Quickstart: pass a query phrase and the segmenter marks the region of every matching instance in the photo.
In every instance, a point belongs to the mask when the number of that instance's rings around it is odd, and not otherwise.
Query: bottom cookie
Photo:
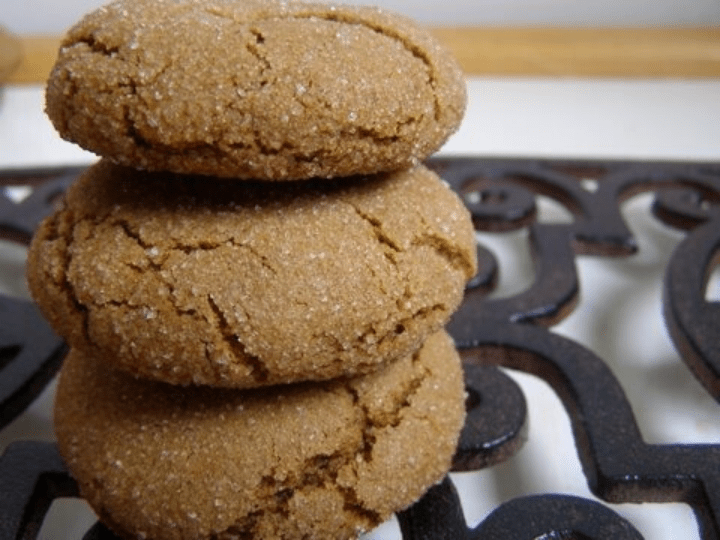
[[[420,351],[372,375],[350,379],[245,390],[214,389],[207,387],[178,387],[138,379],[102,368],[102,364],[73,349],[62,368],[56,396],[55,423],[59,449],[85,498],[108,526],[124,538],[173,539],[348,539],[370,529],[412,503],[448,472],[464,417],[464,390],[461,363],[450,337],[443,331],[431,336]]]

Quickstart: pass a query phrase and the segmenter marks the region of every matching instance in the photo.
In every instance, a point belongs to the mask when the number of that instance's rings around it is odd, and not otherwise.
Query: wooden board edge
[[[720,27],[587,28],[431,27],[430,31],[453,52],[467,75],[474,76],[604,77],[645,78],[720,78]],[[46,80],[55,61],[60,43],[60,36],[30,35],[21,37],[24,59],[8,79],[9,84],[38,84]]]

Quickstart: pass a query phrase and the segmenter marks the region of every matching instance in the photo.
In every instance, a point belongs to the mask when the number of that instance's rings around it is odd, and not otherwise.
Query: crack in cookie
[[[56,329],[74,347],[89,349],[131,373],[181,385],[192,383],[244,387],[367,373],[416,349],[426,336],[443,326],[461,299],[465,282],[475,269],[475,240],[471,221],[459,198],[425,167],[359,179],[352,185],[318,182],[258,185],[225,181],[208,190],[205,177],[135,171],[103,161],[88,170],[66,193],[64,209],[42,226],[31,246],[28,270],[32,293]],[[45,273],[58,264],[69,265],[61,272],[68,285],[53,289],[44,285]],[[86,317],[86,337],[73,327],[80,316]],[[64,242],[55,241],[62,224]]]
[[[343,177],[404,168],[422,160],[438,149],[459,126],[467,99],[461,68],[428,32],[401,16],[373,9],[279,1],[197,2],[186,0],[166,4],[160,0],[137,0],[131,4],[118,0],[87,16],[71,30],[64,41],[47,87],[47,113],[63,137],[125,165],[148,169],[248,179],[293,180],[320,177]]]
[[[82,494],[109,525],[124,537],[135,538],[141,533],[157,540],[178,540],[188,537],[219,540],[250,536],[258,538],[312,538],[320,540],[350,540],[408,505],[447,473],[464,417],[463,379],[460,360],[447,333],[433,334],[419,352],[365,377],[245,391],[192,387],[180,388],[127,376],[74,349],[63,366],[57,390],[56,427],[59,450],[79,484]],[[431,421],[427,418],[431,407],[440,407],[443,412]]]

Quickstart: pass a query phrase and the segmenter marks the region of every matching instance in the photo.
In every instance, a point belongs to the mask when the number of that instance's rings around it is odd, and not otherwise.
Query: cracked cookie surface
[[[62,367],[56,398],[55,425],[60,452],[87,499],[104,522],[127,539],[150,538],[155,540],[260,538],[286,540],[306,538],[336,540],[353,538],[362,530],[368,530],[413,502],[448,472],[464,417],[464,388],[460,360],[449,336],[443,330],[429,337],[422,349],[378,372],[358,378],[248,390],[226,390],[203,387],[185,388],[137,379],[115,371],[73,349]]]
[[[355,178],[353,182],[252,183],[217,180],[210,190],[204,177],[135,171],[103,160],[89,169],[69,188],[61,208],[41,224],[29,249],[27,271],[30,292],[55,330],[70,344],[133,374],[178,384],[249,387],[370,372],[385,363],[416,350],[427,336],[445,324],[462,299],[465,283],[476,271],[474,229],[464,204],[436,175],[424,166],[401,172]]]
[[[436,151],[457,128],[464,112],[466,96],[463,75],[454,59],[430,35],[406,18],[374,8],[265,0],[117,0],[83,18],[64,39],[46,91],[47,113],[62,137],[122,164],[148,169],[241,178],[277,180],[367,174],[409,167]]]

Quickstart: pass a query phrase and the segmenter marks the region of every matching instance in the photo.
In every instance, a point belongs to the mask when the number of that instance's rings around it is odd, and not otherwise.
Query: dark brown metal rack
[[[522,391],[499,367],[513,368],[545,379],[559,396],[570,417],[577,450],[590,490],[604,502],[681,502],[692,506],[702,540],[720,540],[720,441],[716,444],[649,444],[644,441],[620,382],[605,361],[581,345],[548,330],[573,311],[580,290],[575,264],[576,255],[628,256],[638,248],[620,212],[620,202],[640,192],[655,192],[653,214],[664,223],[688,231],[667,266],[663,297],[665,321],[679,354],[710,395],[720,402],[720,303],[706,300],[704,292],[709,274],[720,260],[720,164],[495,160],[472,158],[445,158],[428,162],[465,200],[478,231],[509,231],[527,227],[533,251],[536,281],[527,290],[507,299],[488,298],[497,281],[498,265],[493,254],[479,245],[480,272],[467,289],[465,301],[448,326],[465,359],[469,414],[454,463],[455,471],[476,470],[504,462],[521,447],[527,410]],[[463,540],[553,538],[642,539],[636,528],[608,505],[579,497],[553,494],[517,498],[501,505],[472,530],[466,525],[460,501],[451,479],[447,478],[398,518],[404,540]],[[31,303],[0,297],[0,430],[25,409],[54,375],[66,350],[63,343],[50,332]],[[78,495],[52,443],[12,443],[0,459],[0,540],[34,539],[53,498]],[[0,232],[25,242],[78,170],[5,177],[5,183],[35,183],[32,195],[19,204],[0,197]],[[565,206],[573,215],[573,223],[551,224],[536,221],[536,196],[548,196]],[[112,539],[113,535],[98,523],[85,534],[84,540]]]

